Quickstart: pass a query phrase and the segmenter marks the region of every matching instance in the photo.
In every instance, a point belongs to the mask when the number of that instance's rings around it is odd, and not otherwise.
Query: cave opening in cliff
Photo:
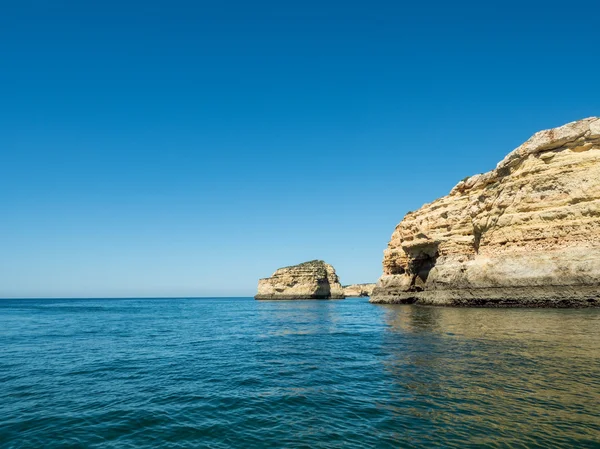
[[[439,255],[437,243],[431,243],[414,249],[409,253],[410,257],[409,271],[412,275],[410,291],[422,291],[424,288],[430,272],[436,264]]]

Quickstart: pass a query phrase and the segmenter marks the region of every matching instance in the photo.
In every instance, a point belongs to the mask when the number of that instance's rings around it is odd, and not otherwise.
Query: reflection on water
[[[261,330],[268,330],[269,334],[263,336],[322,334],[326,334],[332,331],[336,325],[339,319],[336,307],[336,301],[286,300],[278,300],[274,301],[263,301],[257,302],[258,312],[258,316],[262,323]]]
[[[382,306],[388,329],[386,344],[391,356],[384,365],[396,385],[397,403],[411,403],[409,408],[395,407],[398,414],[408,410],[418,418],[425,416],[436,433],[434,439],[441,438],[448,441],[458,439],[488,446],[508,447],[512,445],[550,447],[600,447],[600,311],[574,310],[461,309],[405,306]]]

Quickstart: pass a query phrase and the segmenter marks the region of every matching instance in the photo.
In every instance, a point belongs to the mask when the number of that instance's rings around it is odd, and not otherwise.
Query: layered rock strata
[[[278,269],[271,277],[259,280],[257,294],[254,299],[263,300],[300,299],[339,299],[344,298],[344,293],[341,285],[333,267],[321,260],[315,260],[299,264]]]
[[[434,305],[583,307],[600,305],[600,118],[589,118],[556,128],[539,132],[504,158],[491,172],[470,177],[458,183],[448,195],[407,214],[396,228],[384,253],[383,273],[371,297],[373,303],[417,303]]]
[[[375,285],[374,283],[364,283],[362,284],[355,284],[344,286],[343,287],[345,297],[367,297],[371,296]]]

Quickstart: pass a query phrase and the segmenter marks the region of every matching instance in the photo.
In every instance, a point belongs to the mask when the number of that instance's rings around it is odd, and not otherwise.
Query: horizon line
[[[62,297],[58,296],[46,297],[0,297],[0,301],[5,300],[29,300],[72,299],[200,299],[223,298],[253,298],[254,294],[249,296],[108,296],[72,297]]]

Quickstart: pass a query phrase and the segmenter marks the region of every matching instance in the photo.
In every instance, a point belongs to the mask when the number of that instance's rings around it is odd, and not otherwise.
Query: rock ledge
[[[373,303],[411,303],[462,306],[581,307],[600,306],[600,119],[593,117],[537,133],[508,155],[490,172],[470,177],[458,183],[448,195],[407,214],[396,228],[384,253],[383,273],[371,297]]]
[[[345,297],[367,297],[371,296],[376,284],[374,283],[363,283],[361,284],[354,284],[343,286],[343,289]]]
[[[259,280],[257,294],[254,299],[261,300],[320,299],[344,299],[343,289],[333,267],[321,260],[314,260],[296,265],[278,269],[271,277]]]

